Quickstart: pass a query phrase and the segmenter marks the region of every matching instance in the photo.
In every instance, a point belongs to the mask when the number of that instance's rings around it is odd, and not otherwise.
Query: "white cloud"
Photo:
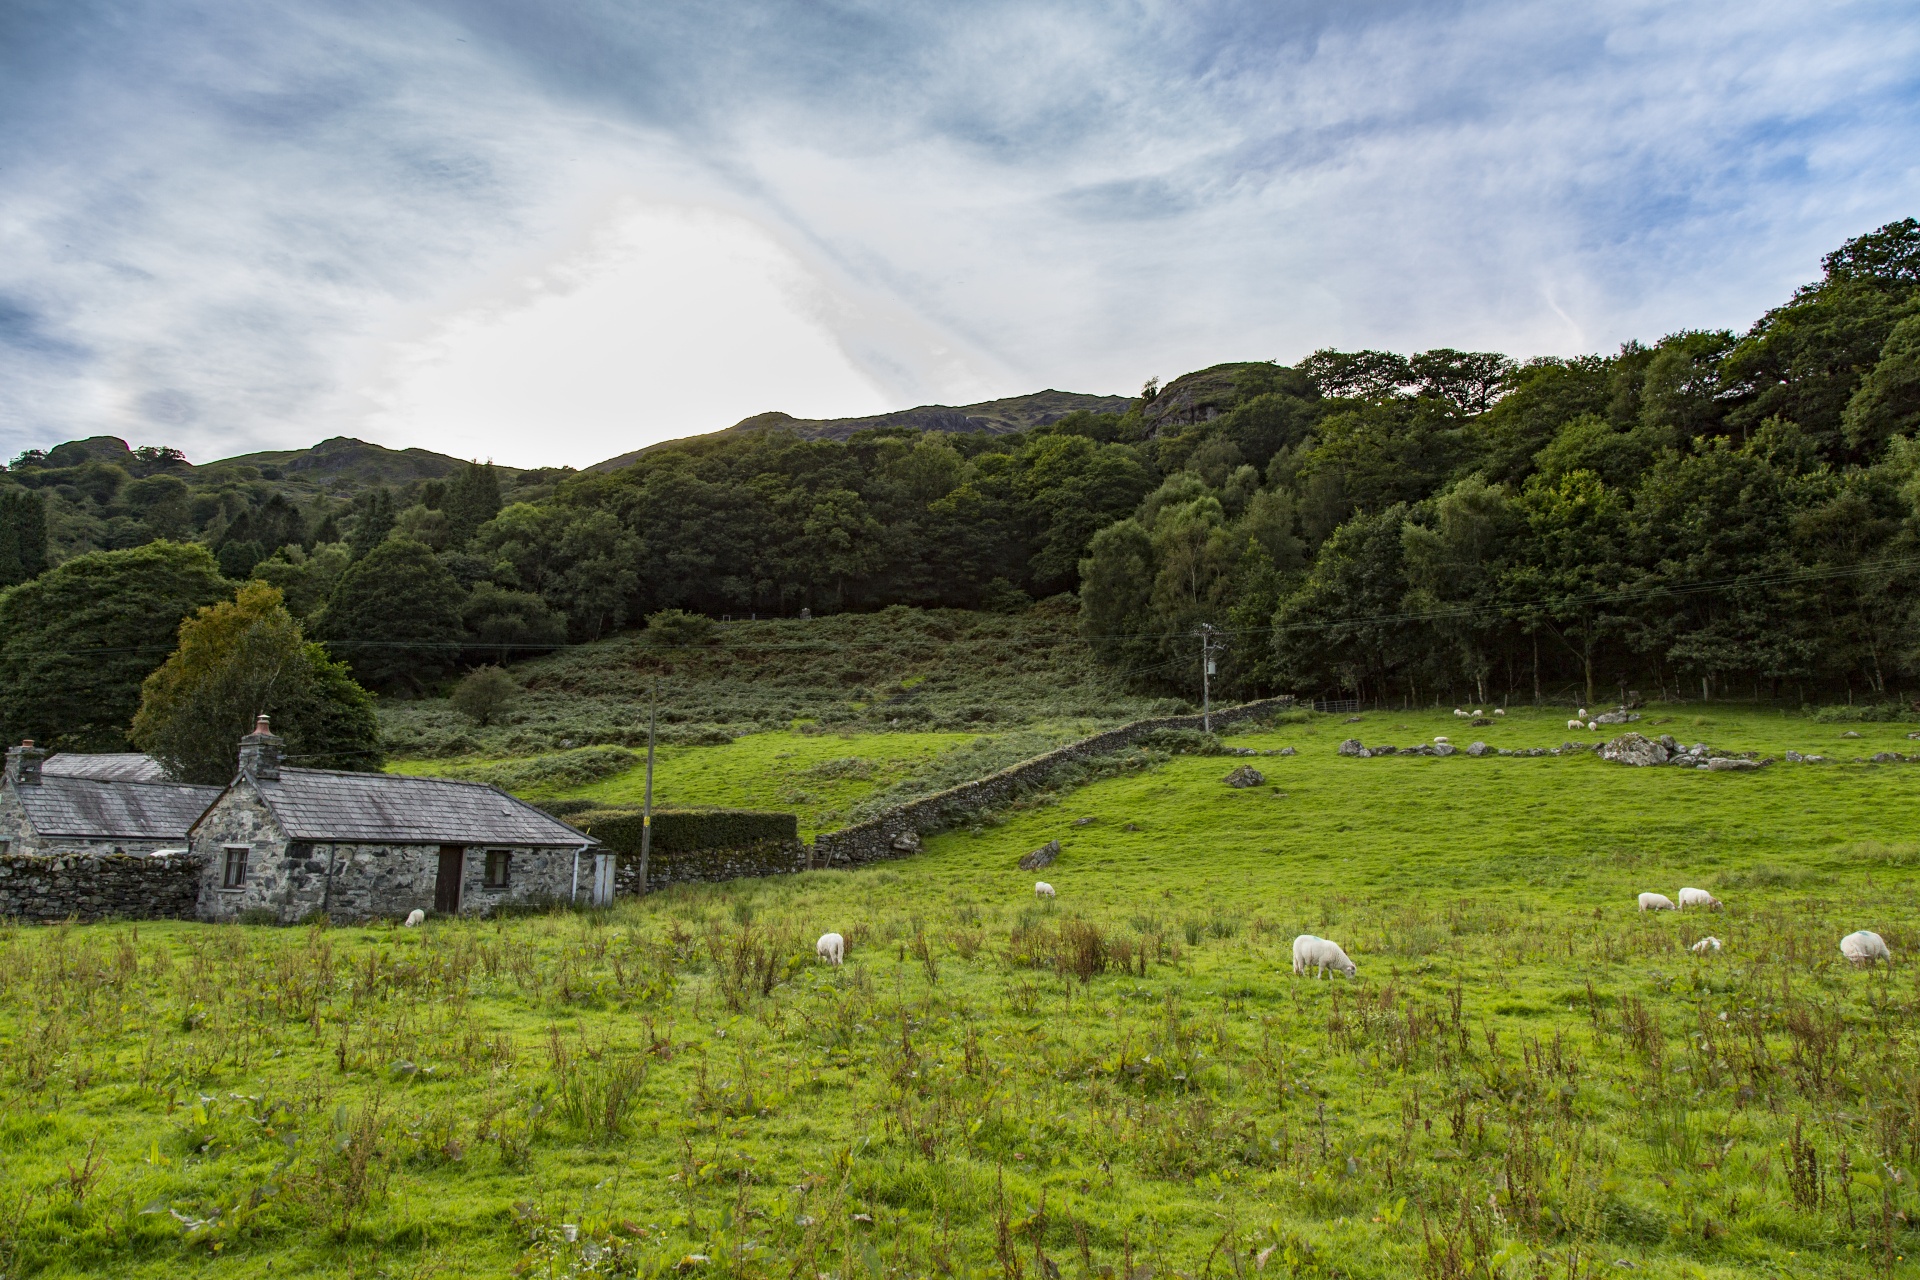
[[[779,407],[798,416],[849,416],[893,407],[879,386],[850,359],[833,332],[852,307],[768,233],[743,217],[714,209],[623,201],[609,211],[584,246],[437,321],[431,334],[394,347],[386,385],[368,389],[378,407],[366,419],[369,437],[519,465],[584,465],[644,444],[714,429],[757,412]]]

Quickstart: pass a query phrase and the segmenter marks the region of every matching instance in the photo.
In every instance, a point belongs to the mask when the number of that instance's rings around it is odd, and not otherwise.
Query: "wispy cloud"
[[[420,356],[579,258],[624,200],[702,211],[780,253],[769,280],[801,272],[806,287],[713,300],[673,271],[630,285],[629,314],[696,307],[726,331],[726,307],[792,307],[740,364],[778,372],[782,354],[843,371],[795,391],[818,411],[1057,386],[1113,391],[1223,358],[1295,357],[1319,345],[1500,347],[1520,354],[1595,349],[1681,327],[1743,325],[1815,271],[1820,251],[1920,204],[1920,18],[1897,3],[1568,6],[1519,0],[1442,4],[731,4],[429,0],[258,6],[234,0],[68,0],[0,7],[0,447],[9,451],[96,431],[185,445],[197,456],[308,442],[322,432],[439,433],[437,410],[395,414]],[[721,398],[634,396],[678,371],[636,354],[618,371],[572,373],[570,421],[529,423],[540,446],[575,461],[726,422]],[[739,394],[762,409],[781,402],[772,372]]]

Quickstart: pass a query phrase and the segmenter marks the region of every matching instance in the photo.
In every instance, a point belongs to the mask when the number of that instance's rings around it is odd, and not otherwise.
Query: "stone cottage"
[[[231,920],[245,912],[264,911],[287,923],[319,911],[338,921],[404,917],[416,908],[446,914],[484,914],[503,905],[579,900],[612,901],[615,855],[601,851],[591,837],[492,786],[441,779],[283,767],[281,742],[263,717],[240,745],[240,772],[192,828],[190,845],[203,864],[198,915],[205,920]]]
[[[0,854],[51,856],[124,854],[149,855],[165,850],[183,851],[187,846],[189,830],[221,793],[219,788],[166,782],[156,763],[143,756],[60,755],[48,760],[46,752],[29,741],[7,751],[4,778],[0,783]]]

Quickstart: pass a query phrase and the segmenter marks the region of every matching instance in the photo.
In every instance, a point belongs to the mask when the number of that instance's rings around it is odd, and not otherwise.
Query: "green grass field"
[[[9,1275],[498,1275],[1007,1276],[1677,1277],[1913,1275],[1920,1164],[1920,914],[1915,766],[1838,763],[1731,774],[1612,766],[1590,756],[1339,759],[1338,740],[1557,745],[1566,713],[1520,713],[1479,731],[1432,712],[1325,718],[1232,738],[1230,745],[1300,752],[1254,760],[1269,784],[1238,791],[1220,781],[1239,760],[1192,755],[1033,803],[883,868],[679,889],[605,912],[331,930],[150,924],[15,928],[0,934],[0,1272]],[[726,765],[726,751],[791,768],[940,751],[934,735],[774,736],[662,757],[661,791],[679,803],[735,803],[776,774]],[[1803,717],[1725,706],[1654,711],[1640,727],[1725,749],[1858,756],[1910,746],[1900,724],[1818,725]],[[1360,966],[1354,982],[1294,979],[1288,949],[1299,931],[1338,939]],[[1635,893],[1716,891],[1726,913],[1640,916]],[[1836,942],[1855,928],[1877,929],[1896,952],[1892,969],[1849,970]],[[1055,837],[1057,902],[1039,905],[1017,858]],[[851,938],[845,970],[816,965],[811,943],[826,928]],[[1710,932],[1725,950],[1703,959],[1683,947]]]

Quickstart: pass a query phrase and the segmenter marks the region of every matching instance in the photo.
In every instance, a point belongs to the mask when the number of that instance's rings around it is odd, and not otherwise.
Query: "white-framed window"
[[[223,851],[224,855],[222,881],[222,889],[240,889],[245,885],[250,847],[242,845],[224,847]]]
[[[488,849],[485,856],[484,887],[491,889],[502,889],[509,886],[511,869],[511,849]]]

